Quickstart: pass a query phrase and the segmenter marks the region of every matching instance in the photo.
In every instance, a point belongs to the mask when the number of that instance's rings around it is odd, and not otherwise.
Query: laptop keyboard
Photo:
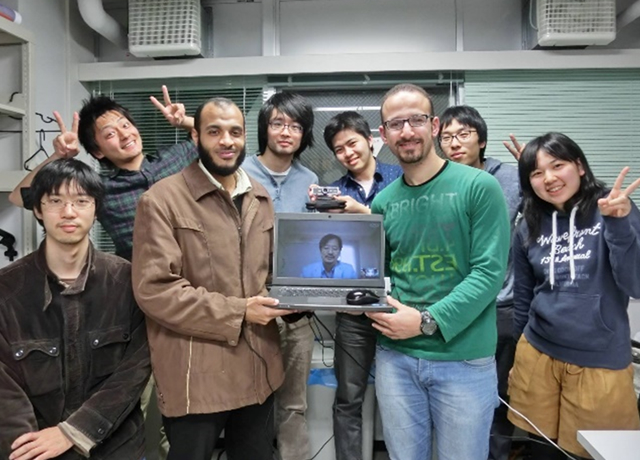
[[[274,287],[271,292],[271,295],[278,297],[324,297],[345,298],[348,293],[358,288],[335,288],[325,287],[321,288],[315,287]],[[380,297],[384,297],[384,289],[370,289]]]

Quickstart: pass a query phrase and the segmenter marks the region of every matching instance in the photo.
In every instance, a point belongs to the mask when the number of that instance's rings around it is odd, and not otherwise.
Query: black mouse
[[[352,305],[368,305],[378,303],[380,299],[373,291],[366,289],[358,289],[350,291],[347,295],[346,300],[347,304]]]

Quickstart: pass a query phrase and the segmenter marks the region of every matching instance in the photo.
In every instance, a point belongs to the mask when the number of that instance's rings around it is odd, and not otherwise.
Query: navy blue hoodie
[[[543,214],[540,237],[528,243],[528,227],[523,218],[516,233],[513,250],[515,278],[514,295],[514,318],[516,338],[522,333],[533,347],[555,359],[585,367],[624,369],[631,363],[630,330],[627,309],[629,297],[640,297],[640,214],[633,202],[630,214],[623,218],[603,217],[597,208],[585,221],[575,217],[577,209],[568,214],[554,212]],[[573,219],[580,224],[569,231]],[[557,219],[557,229],[553,231],[553,219]],[[550,243],[555,240],[555,249]]]

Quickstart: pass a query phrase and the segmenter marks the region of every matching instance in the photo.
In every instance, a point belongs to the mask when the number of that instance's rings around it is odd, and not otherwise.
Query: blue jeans
[[[431,433],[435,431],[438,460],[484,460],[488,459],[490,430],[495,408],[498,404],[496,367],[494,356],[466,361],[440,361],[417,359],[378,345],[376,351],[376,393],[383,425],[384,438],[391,460],[430,460],[432,446]]]

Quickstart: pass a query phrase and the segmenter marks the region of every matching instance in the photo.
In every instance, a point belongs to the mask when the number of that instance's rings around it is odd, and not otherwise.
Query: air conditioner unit
[[[616,9],[615,0],[537,0],[538,45],[543,46],[575,46],[606,45],[612,42],[616,36]]]
[[[201,6],[199,0],[128,0],[129,29],[128,34],[129,50],[135,57],[167,57],[196,56],[201,54],[202,48],[202,35]]]

